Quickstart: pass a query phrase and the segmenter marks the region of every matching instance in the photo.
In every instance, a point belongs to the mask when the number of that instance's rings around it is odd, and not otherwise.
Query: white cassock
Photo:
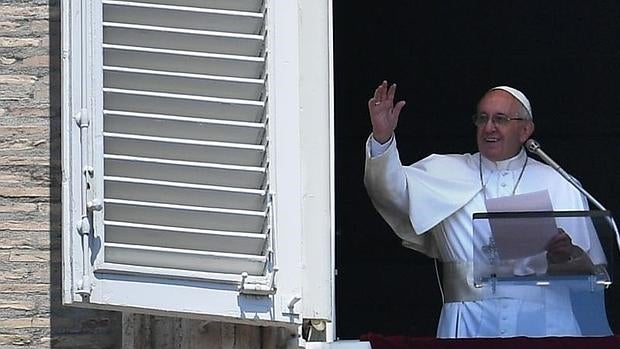
[[[520,177],[527,155],[524,150],[511,159],[495,162],[482,158],[478,154],[448,155],[432,155],[409,166],[402,166],[394,138],[387,145],[380,145],[370,136],[366,146],[365,184],[375,207],[407,247],[443,261],[445,302],[442,308],[437,334],[441,338],[527,336],[578,336],[583,334],[571,306],[570,291],[563,287],[511,286],[498,286],[496,292],[490,295],[487,288],[473,288],[473,237],[472,214],[486,211],[485,199],[548,190],[554,211],[587,210],[587,204],[580,193],[550,167],[530,158]],[[565,229],[575,244],[588,253],[594,264],[605,264],[605,258],[597,238],[591,233],[577,232]],[[480,178],[481,171],[485,185],[483,190]],[[598,335],[610,335],[604,325],[605,330]]]

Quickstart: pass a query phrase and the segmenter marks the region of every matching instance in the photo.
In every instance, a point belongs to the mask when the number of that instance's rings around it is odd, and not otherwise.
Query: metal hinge
[[[89,127],[90,123],[90,120],[86,108],[82,108],[79,112],[73,115],[73,117],[76,122],[80,128],[85,128]]]
[[[247,282],[248,272],[243,272],[241,276],[241,283],[237,291],[241,294],[259,296],[267,296],[276,294],[277,288],[275,285],[275,276],[279,268],[274,267],[269,281],[267,284],[263,283]]]
[[[94,168],[90,165],[89,152],[90,148],[89,135],[90,118],[86,108],[82,108],[79,112],[73,115],[73,117],[80,129],[81,157],[81,164],[82,170],[81,177],[81,218],[76,226],[76,230],[79,235],[81,243],[82,259],[82,272],[81,278],[77,282],[76,293],[82,297],[82,301],[89,301],[92,289],[92,282],[90,278],[90,243],[92,228],[93,230],[92,212],[103,209],[103,204],[100,199],[95,198],[94,189]]]
[[[86,191],[86,197],[87,199],[85,204],[87,212],[98,211],[103,210],[103,203],[101,199],[95,197],[94,191],[95,183],[94,178],[95,172],[93,166],[86,166],[83,171],[83,175],[85,178],[86,188],[82,189]]]

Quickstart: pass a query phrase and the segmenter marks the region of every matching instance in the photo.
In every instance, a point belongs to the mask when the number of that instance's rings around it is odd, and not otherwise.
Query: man
[[[401,166],[394,134],[405,101],[394,102],[396,87],[384,81],[376,89],[368,104],[373,129],[368,141],[365,180],[366,187],[377,210],[407,246],[443,262],[443,284],[444,302],[436,336],[446,338],[512,336],[576,336],[582,333],[571,306],[570,291],[565,288],[526,286],[501,286],[491,294],[487,288],[474,288],[473,283],[473,239],[472,214],[486,211],[490,199],[543,191],[549,195],[554,210],[586,210],[587,205],[580,193],[548,166],[528,157],[522,146],[534,130],[531,106],[524,94],[514,88],[503,86],[492,88],[480,100],[473,120],[476,127],[476,137],[479,153],[458,155],[432,155],[409,166]],[[595,236],[560,230],[550,241],[542,258],[551,263],[571,261],[576,251],[589,254],[587,260],[604,265],[605,259]]]

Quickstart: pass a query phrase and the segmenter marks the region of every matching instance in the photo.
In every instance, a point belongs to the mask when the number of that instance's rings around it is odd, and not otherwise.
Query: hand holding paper
[[[575,247],[572,243],[572,239],[570,237],[562,228],[558,228],[558,234],[552,237],[546,247],[547,253],[547,259],[549,263],[564,263],[570,260],[572,252]]]

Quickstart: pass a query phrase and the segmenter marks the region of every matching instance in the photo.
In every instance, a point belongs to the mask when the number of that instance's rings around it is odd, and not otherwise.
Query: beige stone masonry
[[[4,37],[0,37],[0,47],[36,47],[43,46],[42,40],[37,38],[18,38]]]
[[[28,301],[8,301],[0,300],[0,309],[23,310],[21,311],[27,310],[31,310],[35,309],[36,305],[34,302]]]
[[[0,156],[0,166],[46,166],[50,164],[49,158],[45,157],[23,157],[7,155],[3,155],[5,156]]]
[[[9,271],[0,271],[0,279],[7,281],[18,282],[32,282],[45,283],[49,282],[49,272],[44,268],[39,267],[33,269],[31,264],[21,267],[15,267]],[[2,301],[0,301],[0,310],[2,307]],[[23,263],[10,263],[13,264],[25,264]]]
[[[32,343],[32,341],[31,337],[26,335],[4,334],[0,334],[0,345],[6,345],[23,346],[28,345]]]
[[[26,293],[41,294],[45,294],[49,293],[50,288],[50,284],[40,283],[13,283],[9,284],[0,284],[0,297],[2,296],[1,293]]]
[[[50,240],[50,236],[49,232],[35,231],[9,231],[5,230],[0,232],[0,250],[19,249],[42,249],[49,248]]]
[[[45,55],[41,55],[37,56],[29,57],[21,61],[19,65],[22,66],[27,66],[36,67],[47,66],[49,63],[49,56]]]
[[[0,75],[0,84],[4,84],[23,85],[33,84],[37,81],[37,77],[29,75]]]
[[[8,260],[11,262],[49,262],[50,256],[49,251],[31,250],[12,250]]]
[[[31,231],[49,231],[50,227],[49,222],[22,221],[0,221],[0,230],[8,230]]]
[[[14,22],[4,21],[0,21],[0,31],[1,31],[5,32],[14,30],[20,26],[18,23]]]
[[[49,187],[0,187],[0,197],[49,197],[50,190]]]
[[[14,64],[17,60],[17,59],[9,57],[1,56],[0,57],[0,65],[9,65]]]
[[[20,151],[27,150],[31,151],[40,146],[49,142],[48,128],[43,126],[0,126],[0,157],[3,155],[15,155],[15,151]],[[0,100],[2,97],[2,93],[0,93]]]
[[[27,4],[14,4],[12,5],[0,5],[0,19],[18,20],[31,19],[29,20],[44,19],[49,19],[49,8],[47,5],[35,6],[30,6]]]
[[[14,319],[0,319],[0,328],[26,328],[45,327],[49,327],[49,318],[16,318]]]
[[[39,206],[35,203],[17,203],[11,202],[7,204],[0,204],[0,213],[22,213],[39,212]],[[0,240],[0,247],[2,243]]]

